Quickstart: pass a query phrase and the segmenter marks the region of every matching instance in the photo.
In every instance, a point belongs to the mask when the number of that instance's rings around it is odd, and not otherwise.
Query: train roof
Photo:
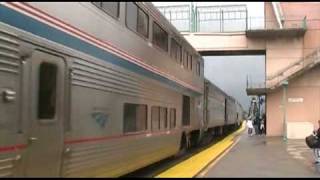
[[[224,91],[216,85],[206,78],[204,78],[205,83],[207,83],[211,86],[216,89],[223,94],[224,94],[224,95],[226,98],[231,100],[232,101],[236,102],[236,103],[240,104],[234,97],[229,95]]]
[[[216,85],[206,78],[204,78],[205,83],[207,83],[211,86],[219,91],[223,94],[225,95],[223,96],[227,96],[229,95]]]

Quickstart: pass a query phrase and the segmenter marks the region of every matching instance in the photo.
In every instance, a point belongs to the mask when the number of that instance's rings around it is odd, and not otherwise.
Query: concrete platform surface
[[[206,169],[202,177],[320,177],[320,165],[313,164],[314,161],[313,156],[313,151],[306,146],[304,140],[291,140],[285,141],[280,137],[268,137],[255,135],[248,138],[247,131],[243,131],[237,144],[223,157],[210,168]]]

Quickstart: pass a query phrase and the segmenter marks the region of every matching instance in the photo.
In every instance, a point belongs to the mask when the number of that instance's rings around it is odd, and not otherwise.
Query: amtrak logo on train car
[[[109,115],[104,112],[98,111],[94,112],[91,115],[92,117],[101,128],[107,127],[106,126],[107,122],[108,124],[109,119]]]

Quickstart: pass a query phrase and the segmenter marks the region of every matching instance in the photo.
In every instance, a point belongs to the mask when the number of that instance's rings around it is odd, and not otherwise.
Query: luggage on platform
[[[309,148],[319,148],[320,146],[319,147],[320,143],[319,140],[316,135],[310,134],[312,135],[307,136],[305,140],[306,140],[306,144],[307,144]]]

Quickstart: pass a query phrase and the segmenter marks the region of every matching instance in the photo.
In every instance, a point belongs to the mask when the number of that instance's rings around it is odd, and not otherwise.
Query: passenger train
[[[221,133],[232,126],[238,126],[241,120],[242,106],[203,77],[203,59],[194,49],[151,3],[144,2],[0,2],[0,91],[1,95],[0,104],[0,177],[118,177],[168,157],[173,156],[183,150],[196,145],[208,134]]]

